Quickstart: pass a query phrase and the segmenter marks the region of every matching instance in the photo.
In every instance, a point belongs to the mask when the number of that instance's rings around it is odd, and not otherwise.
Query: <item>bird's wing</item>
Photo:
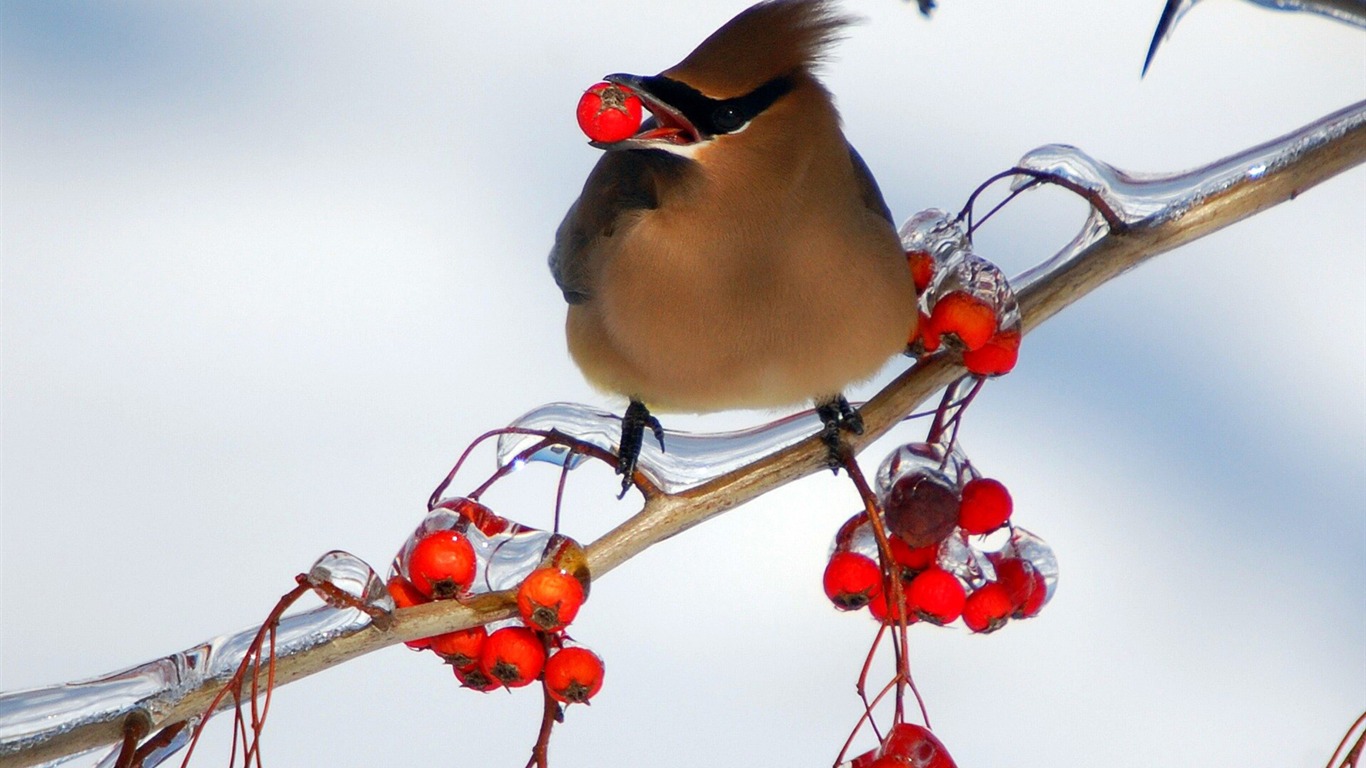
[[[629,226],[631,213],[659,207],[659,184],[662,176],[682,172],[679,164],[689,162],[663,151],[608,151],[599,161],[589,176],[579,198],[571,207],[559,227],[548,260],[550,269],[568,304],[578,304],[589,300],[593,293],[594,260],[603,247],[603,240],[613,237],[621,226]]]
[[[846,143],[848,148],[856,180],[859,187],[861,199],[868,209],[895,226],[892,215],[869,168],[854,147]]]

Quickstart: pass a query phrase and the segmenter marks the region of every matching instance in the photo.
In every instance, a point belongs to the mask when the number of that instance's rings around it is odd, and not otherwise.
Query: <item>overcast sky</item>
[[[2,7],[3,499],[0,520],[0,689],[13,690],[108,673],[256,623],[320,553],[339,547],[385,568],[447,468],[471,438],[549,400],[623,406],[586,386],[562,347],[563,302],[544,265],[554,229],[596,158],[572,120],[578,93],[610,71],[653,73],[674,63],[746,3],[568,3],[4,3]],[[1017,522],[1048,539],[1061,561],[1060,590],[1039,617],[986,637],[922,626],[912,629],[912,666],[938,732],[962,766],[1320,766],[1366,702],[1366,310],[1365,170],[1357,169],[1260,216],[1162,257],[1101,289],[1027,338],[1018,370],[978,398],[961,437],[976,465],[1013,489]],[[873,169],[898,220],[926,207],[958,208],[977,183],[1041,143],[1070,142],[1128,171],[1181,171],[1275,137],[1366,96],[1366,36],[1346,25],[1229,2],[1200,4],[1140,80],[1138,74],[1162,2],[945,3],[931,22],[894,0],[846,3],[866,17],[825,70],[851,138]],[[575,708],[553,742],[554,766],[827,765],[860,713],[852,687],[874,627],[866,617],[836,614],[819,591],[829,537],[858,504],[847,482],[822,476],[793,485],[656,547],[598,582],[572,633],[606,658],[607,684],[591,708]],[[281,690],[272,707],[264,757],[273,765],[522,765],[539,723],[539,696],[464,692],[437,659],[394,647]],[[1012,274],[1042,260],[1071,238],[1085,210],[1064,191],[1030,193],[979,234],[979,251]],[[566,532],[587,542],[635,510],[604,468],[571,477]],[[533,468],[500,485],[487,501],[528,524],[548,526],[555,473]],[[669,422],[692,430],[728,429],[771,417],[751,412]],[[895,444],[923,437],[923,425],[906,425],[864,455],[871,467]],[[223,736],[200,747],[199,764],[218,765],[228,749]]]

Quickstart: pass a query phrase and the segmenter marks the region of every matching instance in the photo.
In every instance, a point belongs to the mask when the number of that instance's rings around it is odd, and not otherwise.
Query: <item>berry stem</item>
[[[549,687],[542,676],[543,709],[541,722],[537,738],[528,761],[526,768],[548,768],[548,749],[551,734],[555,723],[563,720],[563,714],[559,704],[551,695]],[[540,635],[545,647],[546,657],[550,656],[554,650],[550,635],[542,633]]]

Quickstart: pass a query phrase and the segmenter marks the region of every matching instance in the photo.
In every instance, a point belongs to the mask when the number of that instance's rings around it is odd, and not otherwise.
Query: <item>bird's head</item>
[[[653,77],[615,73],[603,79],[632,89],[652,115],[635,135],[617,142],[596,142],[592,145],[607,150],[654,149],[688,157],[720,137],[742,133],[799,89],[814,87],[826,104],[828,99],[811,74],[828,46],[851,20],[834,12],[827,0],[768,0],[744,11],[712,34],[681,62]]]

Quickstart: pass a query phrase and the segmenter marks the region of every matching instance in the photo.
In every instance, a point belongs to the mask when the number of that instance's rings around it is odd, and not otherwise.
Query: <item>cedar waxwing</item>
[[[593,144],[605,151],[558,229],[548,264],[569,305],[566,329],[569,352],[591,384],[629,398],[619,453],[626,492],[647,425],[663,444],[662,431],[649,410],[694,412],[816,403],[834,464],[841,427],[861,433],[861,420],[841,394],[848,385],[870,379],[891,357],[904,350],[918,319],[913,279],[888,209],[868,168],[845,138],[831,97],[812,71],[849,19],[836,14],[825,0],[768,0],[744,11],[714,33],[680,63],[655,76],[611,75],[604,79],[635,91],[653,117],[625,141]]]

